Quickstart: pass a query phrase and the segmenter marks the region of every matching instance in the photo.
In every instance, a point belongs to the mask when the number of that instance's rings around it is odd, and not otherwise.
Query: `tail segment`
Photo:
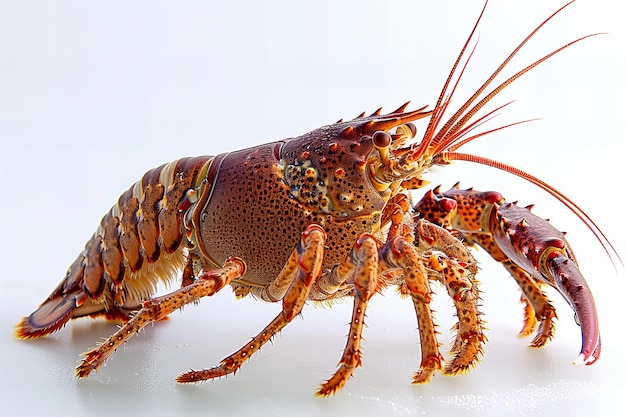
[[[15,334],[18,338],[27,339],[43,337],[60,329],[71,319],[86,316],[94,317],[103,316],[108,319],[126,321],[130,313],[139,308],[141,303],[153,295],[159,282],[169,280],[183,268],[185,260],[184,246],[180,243],[185,239],[182,223],[183,210],[179,210],[179,205],[190,188],[195,188],[206,167],[212,160],[211,155],[192,158],[183,158],[149,171],[125,193],[103,218],[100,225],[81,253],[69,268],[63,280],[44,302],[32,313],[17,324]]]

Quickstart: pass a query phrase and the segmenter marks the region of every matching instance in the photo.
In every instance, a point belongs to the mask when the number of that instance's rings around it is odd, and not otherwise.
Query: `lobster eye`
[[[409,122],[410,123],[406,123],[406,126],[410,129],[411,133],[411,138],[413,138],[415,137],[417,133],[417,129],[415,125],[414,124]]]
[[[373,143],[376,147],[380,148],[384,148],[389,146],[390,145],[392,140],[391,135],[386,132],[382,131],[377,131],[373,134],[372,139]]]

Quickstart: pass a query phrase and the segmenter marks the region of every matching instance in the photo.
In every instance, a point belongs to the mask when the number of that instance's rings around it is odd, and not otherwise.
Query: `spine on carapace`
[[[100,225],[83,250],[69,268],[63,280],[44,302],[29,316],[24,318],[16,327],[16,335],[21,338],[35,338],[47,335],[61,328],[71,318],[103,315],[108,318],[126,320],[129,314],[154,293],[158,282],[170,279],[184,264],[183,242],[185,238],[183,223],[184,210],[180,209],[188,190],[196,188],[201,181],[213,157],[202,156],[191,158],[182,158],[151,170],[119,197],[118,201],[103,218]]]

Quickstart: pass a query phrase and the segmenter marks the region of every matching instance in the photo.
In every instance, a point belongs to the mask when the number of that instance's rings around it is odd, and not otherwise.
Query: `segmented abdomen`
[[[210,157],[183,158],[150,170],[136,183],[119,198],[118,202],[103,219],[99,228],[85,248],[84,255],[85,263],[84,283],[83,288],[92,298],[100,295],[104,282],[109,283],[113,289],[124,280],[127,268],[132,273],[138,273],[146,264],[155,264],[162,255],[175,253],[183,239],[183,231],[181,227],[181,217],[178,207],[187,190],[195,187],[198,173]]]
[[[16,332],[19,337],[28,338],[44,336],[60,328],[71,318],[89,315],[104,315],[110,318],[126,318],[127,314],[154,293],[158,282],[170,279],[184,265],[182,216],[184,212],[178,209],[188,190],[197,186],[202,180],[213,156],[202,156],[190,158],[183,158],[150,170],[137,182],[121,195],[117,202],[103,218],[100,225],[81,253],[69,268],[62,282],[41,306],[19,324]]]

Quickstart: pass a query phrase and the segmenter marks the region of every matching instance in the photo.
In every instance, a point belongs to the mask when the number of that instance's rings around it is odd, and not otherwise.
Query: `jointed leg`
[[[483,333],[483,323],[478,307],[478,302],[480,298],[477,283],[464,265],[452,258],[433,260],[442,271],[445,285],[456,309],[458,321],[457,326],[457,333],[454,344],[450,352],[454,356],[450,362],[446,364],[444,374],[453,375],[465,372],[478,363],[479,357],[483,352],[483,344],[486,338]]]
[[[433,222],[451,229],[453,223],[461,225],[461,230],[451,230],[454,232],[459,233],[465,244],[470,246],[477,244],[487,251],[495,260],[501,263],[511,274],[518,284],[523,294],[522,299],[524,306],[524,325],[520,333],[521,337],[531,335],[537,327],[536,335],[530,345],[532,347],[540,347],[546,344],[554,336],[556,315],[555,310],[535,279],[523,270],[515,265],[499,248],[488,231],[483,229],[478,219],[481,205],[484,197],[492,198],[498,194],[490,192],[484,193],[468,190],[459,192],[456,184],[455,189],[441,195],[438,188],[430,191],[415,205],[414,209]],[[454,208],[464,207],[461,214]]]
[[[529,346],[532,347],[542,347],[554,337],[555,329],[556,311],[541,288],[541,284],[522,269],[510,262],[502,263],[511,274],[519,286],[522,293],[522,303],[524,306],[524,325],[519,336],[529,336],[536,328],[536,334]]]
[[[465,245],[446,230],[427,221],[421,220],[416,223],[416,235],[420,249],[426,254],[431,253],[429,261],[429,268],[439,273],[439,278],[446,288],[455,306],[457,312],[458,322],[456,327],[457,333],[451,352],[454,356],[445,368],[444,373],[449,374],[455,374],[466,371],[471,367],[478,363],[480,354],[482,354],[485,337],[483,333],[483,325],[478,308],[478,302],[480,298],[478,283],[474,278],[477,271],[477,263]]]
[[[197,371],[191,371],[181,374],[176,380],[181,383],[196,382],[223,376],[235,372],[251,355],[257,351],[296,316],[301,312],[313,283],[320,275],[325,237],[325,233],[318,225],[310,225],[302,235],[301,245],[293,252],[285,267],[279,276],[290,276],[292,281],[283,298],[283,310],[258,334],[248,343],[231,355],[221,361],[220,365],[210,369]]]
[[[429,381],[435,372],[440,369],[443,358],[439,350],[440,345],[436,337],[436,330],[430,305],[432,291],[429,282],[429,274],[427,267],[429,260],[422,257],[414,246],[403,238],[396,238],[388,243],[383,249],[381,257],[389,267],[399,267],[403,271],[404,281],[404,286],[410,295],[413,302],[416,313],[420,338],[422,359],[418,371],[414,374],[413,383],[425,383]]]
[[[428,383],[436,371],[440,370],[444,359],[439,350],[440,344],[436,338],[436,334],[438,334],[429,303],[425,302],[423,298],[413,293],[410,295],[413,302],[417,318],[422,357],[418,371],[416,371],[413,377],[413,383],[416,384]]]
[[[113,335],[98,347],[84,354],[85,358],[75,370],[76,375],[80,378],[85,378],[93,371],[98,370],[108,357],[114,353],[116,349],[149,323],[164,318],[176,310],[203,297],[215,294],[232,280],[241,276],[245,271],[245,264],[237,258],[232,258],[227,260],[222,268],[216,270],[203,272],[193,283],[169,294],[149,300],[143,303],[141,309]]]
[[[429,283],[429,275],[435,275],[451,288],[465,276],[463,268],[471,265],[464,263],[458,263],[455,259],[432,255],[423,256],[411,242],[400,235],[388,241],[379,251],[375,238],[369,235],[361,235],[353,249],[351,257],[335,270],[353,271],[354,300],[353,315],[346,346],[338,368],[334,375],[322,385],[317,394],[323,396],[333,394],[343,386],[356,367],[360,366],[360,343],[365,312],[368,301],[378,288],[384,287],[385,283],[379,281],[386,271],[401,270],[404,278],[403,286],[412,298],[417,315],[422,351],[422,360],[420,368],[413,378],[415,383],[427,382],[441,366],[442,358],[429,304],[431,300],[431,291]],[[475,344],[468,342],[460,347],[457,359],[461,364],[454,367],[463,366],[465,360],[472,364],[474,360],[469,353]],[[476,305],[467,303],[462,306],[477,318],[479,314]],[[463,256],[467,256],[466,250],[460,242],[456,241],[463,249]],[[469,279],[471,289],[474,290],[473,281]],[[478,324],[477,333],[483,335]],[[449,253],[459,249],[455,246]],[[440,278],[442,274],[452,277]],[[455,294],[463,292],[457,288]],[[462,326],[463,336],[467,333]],[[459,299],[467,300],[465,295]],[[337,288],[342,283],[336,282]]]
[[[454,303],[459,320],[455,342],[451,352],[455,357],[446,365],[445,373],[455,374],[466,370],[478,362],[478,358],[483,350],[482,345],[485,340],[482,329],[482,322],[478,308],[479,292],[474,277],[477,272],[477,263],[465,245],[447,230],[421,218],[414,226],[415,245],[419,248],[420,255],[415,254],[413,249],[408,251],[395,244],[398,249],[391,252],[396,254],[396,259],[388,262],[402,267],[404,271],[412,269],[407,264],[409,258],[414,265],[422,262],[425,266],[416,279],[405,273],[405,285],[410,293],[417,314],[422,353],[422,361],[419,369],[414,378],[414,383],[428,382],[436,370],[441,368],[442,357],[440,353],[430,307],[430,290],[424,292],[428,285],[428,275],[444,284]],[[393,239],[392,235],[399,236],[407,235],[403,231],[408,208],[404,198],[395,200],[394,209],[383,216],[391,223],[388,243]],[[410,288],[411,282],[420,283],[421,287]]]
[[[354,302],[352,319],[346,345],[338,368],[332,377],[321,386],[316,395],[321,396],[331,395],[342,388],[355,369],[361,365],[360,350],[364,317],[368,301],[378,288],[378,247],[376,239],[372,235],[363,234],[357,241],[353,249],[351,257],[345,262],[354,265],[354,292]]]
[[[530,345],[532,347],[542,347],[554,337],[555,329],[556,311],[545,294],[542,290],[539,283],[525,271],[513,263],[497,246],[489,234],[477,234],[473,233],[466,236],[477,243],[487,251],[493,258],[504,266],[515,280],[523,294],[522,302],[524,305],[524,325],[519,336],[526,336],[532,334],[535,329],[537,329],[536,334]]]

